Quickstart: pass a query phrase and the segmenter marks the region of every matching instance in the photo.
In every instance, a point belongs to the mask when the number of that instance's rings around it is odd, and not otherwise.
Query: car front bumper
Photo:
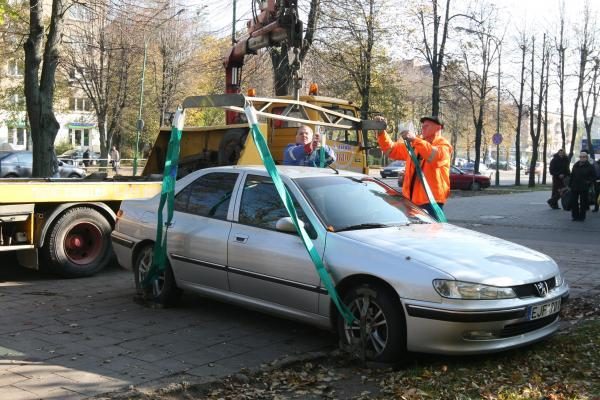
[[[568,299],[569,293],[568,285],[564,284],[543,298],[531,298],[518,304],[503,308],[495,308],[466,310],[455,305],[445,308],[440,304],[405,300],[407,335],[407,349],[411,351],[442,354],[478,354],[502,351],[527,345],[543,339],[553,334],[559,328],[560,318],[558,312],[533,320],[528,319],[531,307],[561,299],[561,306]]]

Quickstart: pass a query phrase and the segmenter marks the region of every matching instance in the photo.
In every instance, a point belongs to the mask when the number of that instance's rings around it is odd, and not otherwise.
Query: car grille
[[[509,337],[515,336],[537,330],[550,324],[557,320],[559,318],[558,314],[554,314],[537,320],[532,321],[528,321],[514,324],[506,325],[500,333],[500,337],[504,338]]]
[[[538,293],[534,285],[535,284],[526,284],[522,285],[513,287],[513,289],[519,298],[532,297],[538,297]],[[556,287],[556,283],[555,276],[545,281],[549,291]]]

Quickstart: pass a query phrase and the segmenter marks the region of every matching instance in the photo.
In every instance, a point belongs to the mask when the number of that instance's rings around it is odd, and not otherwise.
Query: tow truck
[[[295,131],[301,125],[308,125],[319,131],[336,153],[337,160],[333,167],[368,173],[364,132],[369,129],[382,129],[381,123],[360,120],[358,107],[353,102],[318,95],[318,88],[312,85],[309,95],[300,96],[298,91],[292,96],[269,98],[240,95],[241,74],[245,56],[288,39],[292,46],[298,46],[302,39],[302,24],[298,17],[296,0],[269,0],[261,3],[261,12],[254,20],[249,22],[247,35],[230,48],[224,59],[226,74],[226,93],[222,95],[188,97],[183,103],[184,108],[220,107],[225,111],[226,125],[202,127],[185,127],[182,134],[178,178],[197,169],[220,165],[261,164],[260,158],[249,133],[249,127],[243,117],[243,102],[251,100],[262,120],[262,129],[276,163],[282,163],[284,148],[295,141]],[[110,237],[121,201],[136,198],[149,198],[161,192],[160,178],[163,171],[171,132],[170,127],[162,127],[152,148],[141,177],[124,177],[95,179],[13,179],[0,181],[0,251],[16,251],[20,265],[35,269],[42,269],[68,278],[90,276],[101,270],[114,259]]]

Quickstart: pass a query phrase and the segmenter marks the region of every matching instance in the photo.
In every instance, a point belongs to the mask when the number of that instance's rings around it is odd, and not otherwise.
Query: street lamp
[[[138,158],[139,148],[139,142],[141,133],[144,127],[144,122],[142,118],[143,108],[144,92],[145,74],[147,59],[147,55],[148,41],[151,35],[159,28],[167,22],[183,13],[186,10],[182,8],[177,13],[166,19],[152,29],[148,34],[144,31],[144,50],[142,70],[140,89],[140,94],[138,118],[136,124],[136,142],[134,150],[133,171],[133,176],[137,175]]]

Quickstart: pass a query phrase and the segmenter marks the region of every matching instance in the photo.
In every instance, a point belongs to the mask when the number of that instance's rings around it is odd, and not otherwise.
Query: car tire
[[[406,327],[403,308],[395,294],[389,289],[380,284],[366,283],[352,287],[344,296],[343,301],[355,317],[355,321],[349,326],[341,315],[337,317],[337,330],[342,347],[352,346],[356,343],[360,343],[360,313],[359,308],[367,306],[365,317],[368,326],[377,323],[375,328],[367,327],[367,336],[365,354],[367,360],[379,362],[400,362],[406,353]]]
[[[74,278],[91,276],[100,271],[114,259],[110,237],[112,227],[108,220],[100,212],[88,207],[76,207],[67,210],[53,222],[48,231],[48,235],[42,248],[42,253],[46,261],[45,269],[49,272],[58,274],[67,278]]]
[[[82,178],[79,174],[75,173],[71,173],[68,177],[69,178]]]
[[[18,178],[19,176],[13,173],[10,173],[5,176],[3,177],[6,178]]]
[[[219,145],[218,161],[219,165],[233,165],[237,164],[246,141],[248,133],[248,130],[244,128],[232,129],[226,132]]]
[[[481,184],[478,182],[477,181],[473,181],[470,185],[469,189],[473,191],[477,191],[481,190]]]
[[[165,307],[171,307],[177,304],[181,296],[182,292],[177,286],[175,280],[173,272],[168,262],[164,271],[160,273],[158,279],[154,281],[151,287],[145,288],[141,285],[152,264],[154,249],[153,244],[147,244],[139,251],[136,257],[133,269],[135,284],[137,293],[142,296],[146,301],[150,301],[161,305]]]

